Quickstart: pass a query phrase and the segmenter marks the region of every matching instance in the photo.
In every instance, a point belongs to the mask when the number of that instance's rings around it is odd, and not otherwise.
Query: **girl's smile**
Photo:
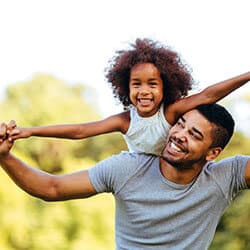
[[[151,63],[141,63],[136,65],[131,69],[129,85],[130,99],[132,103],[137,109],[139,115],[143,117],[148,117],[154,115],[158,110],[163,99],[163,83],[160,74],[159,70]]]

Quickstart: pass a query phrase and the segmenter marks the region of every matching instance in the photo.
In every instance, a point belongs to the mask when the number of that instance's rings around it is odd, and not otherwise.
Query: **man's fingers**
[[[1,123],[0,126],[0,137],[1,141],[5,139],[7,136],[7,127],[6,123]]]

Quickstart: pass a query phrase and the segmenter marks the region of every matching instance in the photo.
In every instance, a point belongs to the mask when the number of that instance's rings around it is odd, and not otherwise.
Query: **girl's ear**
[[[221,147],[216,147],[209,149],[209,150],[206,156],[206,160],[209,161],[213,160],[221,153],[222,149]]]

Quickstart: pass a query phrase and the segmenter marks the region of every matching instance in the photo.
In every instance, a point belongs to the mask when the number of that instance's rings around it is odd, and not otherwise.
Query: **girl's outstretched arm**
[[[126,133],[129,126],[130,119],[129,112],[124,112],[119,114],[111,116],[105,119],[98,121],[80,124],[65,124],[55,125],[36,127],[31,127],[27,128],[17,127],[12,126],[8,132],[9,139],[12,140],[23,138],[27,138],[32,136],[49,137],[61,138],[70,139],[81,139],[89,137],[107,133],[116,132]]]
[[[220,100],[232,92],[246,83],[250,80],[250,72],[248,72],[235,77],[234,77],[212,85],[206,88],[200,92],[178,100],[174,103],[169,105],[165,110],[165,115],[166,119],[170,124],[174,124],[176,120],[177,120],[179,116],[201,104],[207,104],[214,103]]]

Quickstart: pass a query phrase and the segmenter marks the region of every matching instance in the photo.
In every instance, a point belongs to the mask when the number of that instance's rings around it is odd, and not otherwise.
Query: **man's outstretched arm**
[[[15,183],[22,189],[26,192],[33,196],[40,198],[47,201],[56,201],[73,199],[80,198],[86,198],[97,193],[91,183],[88,175],[88,171],[83,171],[75,172],[70,174],[58,175],[53,175],[43,171],[30,166],[9,152],[13,144],[8,139],[4,139],[0,144],[0,165]]]

